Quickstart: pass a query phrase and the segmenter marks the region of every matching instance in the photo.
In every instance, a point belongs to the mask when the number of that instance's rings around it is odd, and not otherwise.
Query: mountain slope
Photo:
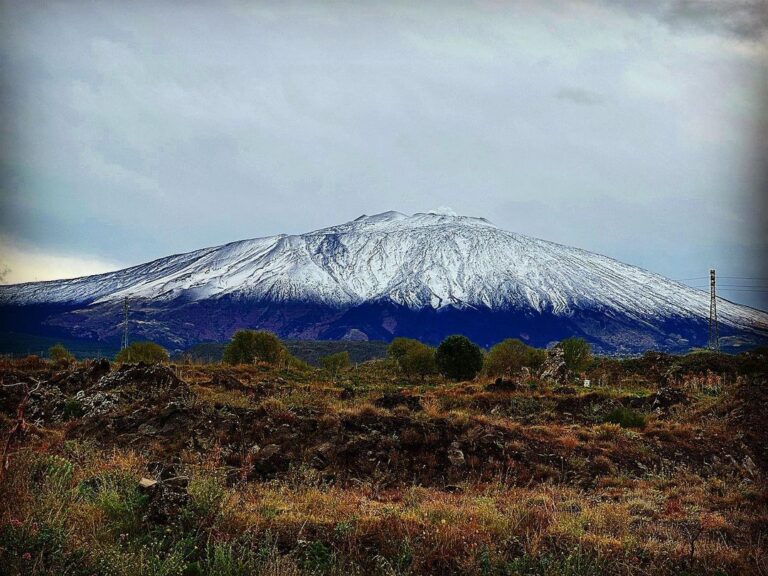
[[[9,320],[22,309],[56,307],[55,313],[46,317],[45,326],[84,336],[109,339],[116,331],[122,301],[129,297],[136,321],[132,331],[180,346],[202,340],[226,338],[237,326],[262,326],[291,337],[341,337],[353,330],[384,338],[405,334],[437,341],[449,331],[464,331],[465,323],[478,340],[488,343],[505,336],[521,336],[539,344],[571,333],[586,336],[604,350],[639,350],[652,347],[673,348],[702,344],[710,305],[707,294],[649,272],[597,254],[501,230],[484,219],[434,214],[406,215],[388,212],[297,236],[282,235],[242,241],[165,258],[125,270],[77,279],[0,287],[0,302]],[[718,308],[723,334],[750,342],[763,342],[768,334],[768,314],[722,300]]]

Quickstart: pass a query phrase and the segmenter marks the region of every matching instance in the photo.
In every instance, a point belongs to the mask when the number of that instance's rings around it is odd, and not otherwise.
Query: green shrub
[[[528,367],[535,370],[546,360],[546,351],[533,348],[517,339],[507,339],[492,347],[484,359],[484,372],[490,376],[499,376],[516,373],[524,367]]]
[[[570,552],[548,553],[536,556],[525,554],[512,560],[503,572],[523,576],[599,576],[606,573],[606,567],[605,562],[580,550]]]
[[[142,362],[150,364],[164,363],[169,361],[169,356],[167,351],[161,346],[153,342],[146,341],[142,342],[134,342],[119,352],[114,360],[121,362]]]
[[[624,428],[644,428],[646,423],[644,415],[625,407],[620,407],[610,412],[606,417],[606,422],[617,424]]]
[[[398,360],[406,354],[411,349],[416,346],[422,345],[422,343],[415,339],[400,337],[398,337],[393,339],[387,348],[387,353],[389,357]]]
[[[591,346],[583,338],[569,338],[562,341],[560,345],[563,351],[564,355],[563,359],[568,369],[573,372],[580,372],[586,369],[592,361]]]
[[[92,477],[83,481],[78,485],[77,490],[80,499],[95,505],[102,511],[109,525],[115,533],[124,533],[133,534],[139,531],[142,517],[149,497],[139,490],[135,477],[130,473],[122,471],[108,471],[101,475]]]
[[[391,342],[387,349],[389,357],[395,360],[406,375],[410,376],[420,376],[423,380],[428,374],[433,374],[437,372],[437,367],[435,359],[435,350],[419,341],[414,339],[398,337]]]
[[[70,362],[76,359],[71,352],[69,352],[62,344],[58,343],[49,348],[48,353],[49,358],[54,361],[61,361]]]
[[[447,337],[438,347],[435,359],[439,371],[447,377],[456,380],[468,380],[474,378],[483,366],[483,355],[481,349],[464,336],[460,335],[453,335]]]
[[[277,336],[270,332],[263,331],[241,330],[235,333],[230,342],[226,347],[223,354],[223,361],[229,364],[251,364],[258,361],[276,364],[286,356],[285,348]]]
[[[535,348],[530,347],[528,351],[528,357],[526,366],[530,368],[535,371],[539,369],[544,363],[547,358],[547,351],[543,349]]]
[[[82,417],[84,413],[84,409],[82,403],[77,398],[71,397],[66,400],[64,405],[63,412],[63,416],[64,420],[68,420],[75,419]]]
[[[318,541],[306,543],[301,551],[301,566],[310,574],[324,574],[329,572],[334,563],[334,555],[331,549],[325,543]]]
[[[196,516],[210,521],[216,518],[221,511],[224,500],[226,496],[226,489],[221,478],[214,475],[205,475],[199,474],[192,477],[187,488],[190,498],[189,506],[190,510]]]
[[[342,369],[349,367],[350,361],[348,352],[344,351],[323,357],[321,360],[321,366],[335,378]]]
[[[199,573],[209,576],[238,576],[258,573],[258,561],[249,546],[239,546],[231,542],[223,543],[209,544],[205,550],[205,557],[200,563]]]
[[[418,345],[411,346],[406,353],[398,359],[398,363],[405,374],[410,377],[415,376],[419,376],[423,381],[426,376],[437,373],[436,354],[434,349],[424,344],[418,343]]]
[[[81,574],[85,576],[94,572],[85,562],[86,552],[77,550],[69,551],[67,545],[67,528],[59,523],[28,521],[22,522],[17,520],[0,526],[0,574]]]

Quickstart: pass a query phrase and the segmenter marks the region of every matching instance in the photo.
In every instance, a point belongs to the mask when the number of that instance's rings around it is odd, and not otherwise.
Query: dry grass
[[[485,391],[486,382],[448,383],[437,380],[410,385],[387,363],[375,362],[344,374],[337,383],[315,370],[295,375],[268,367],[183,366],[175,369],[195,394],[188,414],[202,413],[213,428],[207,442],[160,438],[84,436],[77,433],[86,422],[43,422],[16,447],[0,491],[0,563],[7,574],[340,574],[506,574],[510,575],[665,574],[766,574],[768,503],[764,471],[749,469],[741,432],[728,418],[729,384],[712,376],[680,383],[692,396],[688,403],[659,414],[644,410],[645,428],[631,429],[603,420],[615,406],[632,406],[656,390],[653,383],[632,377],[616,385],[559,392],[551,387],[504,392]],[[154,517],[152,498],[137,488],[140,477],[152,477],[157,462],[173,463],[174,475],[184,477],[182,496],[171,517]],[[420,410],[401,404],[388,409],[375,404],[383,394],[398,391],[420,398]],[[35,360],[5,368],[44,374],[49,368]],[[120,418],[147,406],[127,405]],[[14,413],[4,408],[4,423],[10,424]],[[187,447],[170,454],[168,445]]]

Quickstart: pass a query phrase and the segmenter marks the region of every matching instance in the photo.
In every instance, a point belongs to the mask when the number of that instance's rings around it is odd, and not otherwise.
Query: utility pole
[[[128,346],[128,314],[129,310],[128,305],[128,298],[125,296],[123,306],[123,329],[122,342],[121,349],[126,349]]]
[[[716,293],[716,274],[715,269],[710,269],[710,303],[709,326],[709,336],[708,347],[712,350],[719,351],[719,335],[717,315],[717,309],[716,302],[717,298]]]

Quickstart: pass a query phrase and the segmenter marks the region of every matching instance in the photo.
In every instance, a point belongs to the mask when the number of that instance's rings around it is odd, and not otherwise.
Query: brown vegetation
[[[334,374],[301,366],[259,364],[244,366],[122,365],[88,362],[64,366],[35,359],[0,364],[0,426],[10,437],[8,469],[0,488],[0,565],[8,574],[571,574],[765,574],[768,567],[765,539],[768,526],[768,426],[768,394],[765,359],[650,357],[631,361],[597,360],[588,371],[590,389],[573,380],[556,383],[522,373],[500,382],[481,377],[469,382],[450,382],[432,373],[416,381],[392,360],[369,362]]]

